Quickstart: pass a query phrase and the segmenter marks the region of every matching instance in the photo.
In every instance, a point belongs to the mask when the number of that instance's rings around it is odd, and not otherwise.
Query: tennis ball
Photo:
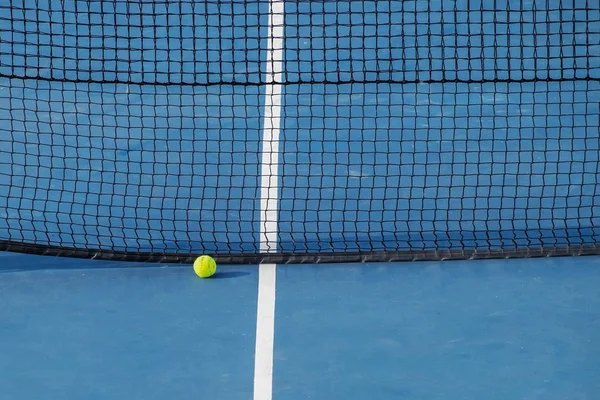
[[[193,265],[194,271],[199,277],[204,278],[208,278],[214,275],[216,271],[216,264],[215,260],[211,257],[207,255],[202,255],[195,260]]]

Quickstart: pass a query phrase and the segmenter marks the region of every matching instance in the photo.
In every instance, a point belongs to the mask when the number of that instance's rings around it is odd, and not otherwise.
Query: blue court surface
[[[600,257],[585,257],[480,261],[278,266],[274,331],[272,398],[276,400],[311,399],[471,399],[475,400],[538,399],[594,400],[600,396]],[[256,332],[258,266],[221,266],[214,279],[200,280],[189,266],[108,262],[0,253],[0,388],[4,398],[16,400],[41,398],[64,399],[252,399]]]

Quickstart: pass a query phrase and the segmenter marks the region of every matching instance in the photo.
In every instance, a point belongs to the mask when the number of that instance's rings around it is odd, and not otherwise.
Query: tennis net
[[[221,262],[292,262],[363,261],[600,254],[600,8],[590,0],[349,1],[89,1],[13,0],[0,6],[0,249],[72,256],[135,260],[187,262],[199,254],[212,254]]]

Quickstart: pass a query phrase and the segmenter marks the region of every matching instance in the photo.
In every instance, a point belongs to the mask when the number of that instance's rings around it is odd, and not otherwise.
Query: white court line
[[[259,266],[259,275],[257,309],[256,341],[255,354],[254,381],[254,400],[272,400],[273,364],[274,330],[275,306],[276,264],[263,264]]]
[[[271,0],[270,4],[268,28],[268,48],[266,64],[267,72],[263,128],[261,168],[261,202],[260,225],[260,252],[277,252],[278,214],[279,190],[278,186],[279,172],[279,143],[281,120],[282,89],[281,85],[282,77],[284,34],[284,2],[280,0]],[[276,268],[275,264],[264,264],[259,266],[259,271],[254,379],[254,400],[272,400],[275,302]]]
[[[266,87],[265,106],[263,126],[261,177],[261,202],[260,225],[260,252],[277,252],[278,214],[278,204],[279,190],[278,186],[279,170],[279,142],[281,119],[282,88],[281,86],[282,76],[284,33],[284,1],[271,0],[270,5],[268,32],[268,48],[266,64],[267,71],[266,78]]]

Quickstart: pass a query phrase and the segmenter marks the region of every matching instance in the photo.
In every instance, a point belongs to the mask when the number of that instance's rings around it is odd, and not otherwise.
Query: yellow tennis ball
[[[202,255],[196,259],[193,265],[194,271],[199,277],[203,278],[207,278],[212,276],[216,271],[216,264],[215,260],[211,257],[207,255]]]

